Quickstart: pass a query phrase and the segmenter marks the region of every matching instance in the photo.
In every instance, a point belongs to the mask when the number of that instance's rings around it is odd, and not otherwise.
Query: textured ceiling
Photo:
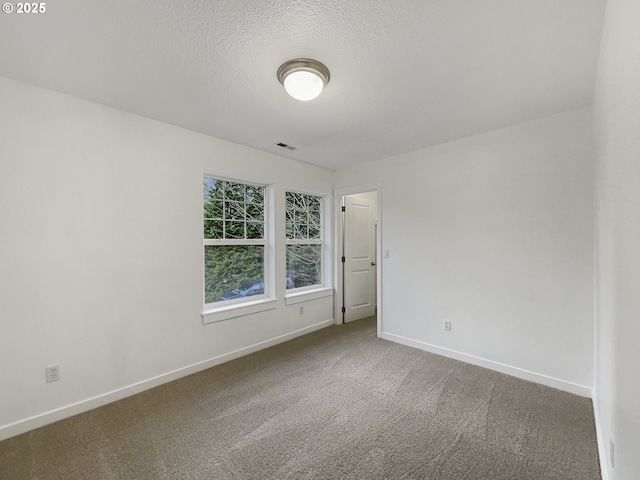
[[[483,132],[591,103],[605,0],[327,0],[311,1],[255,0],[58,0],[47,2],[45,14],[0,14],[0,74],[193,130],[332,169],[370,161]],[[312,57],[328,65],[332,79],[323,94],[312,102],[299,102],[287,96],[275,75],[280,63],[295,57]],[[292,152],[273,145],[279,141],[298,147]]]

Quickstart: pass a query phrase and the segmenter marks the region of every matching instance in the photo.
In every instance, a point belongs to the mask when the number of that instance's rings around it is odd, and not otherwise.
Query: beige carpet
[[[521,479],[588,480],[600,478],[591,400],[375,338],[373,318],[342,326],[331,327],[0,443],[0,478],[4,480],[39,479],[352,479],[512,480]]]

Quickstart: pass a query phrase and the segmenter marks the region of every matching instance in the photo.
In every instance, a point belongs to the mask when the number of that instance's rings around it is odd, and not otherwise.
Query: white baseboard
[[[606,453],[607,444],[602,436],[603,435],[600,417],[600,412],[598,404],[597,395],[594,388],[592,399],[595,423],[597,443],[601,474],[602,480],[609,480],[609,466]]]
[[[456,351],[400,336],[381,331],[380,338],[416,348],[436,354],[482,367],[522,379],[530,381],[588,398],[592,398],[592,388],[562,380],[504,364],[468,354]]]
[[[115,390],[37,415],[0,427],[0,441],[29,431],[43,426],[102,406],[195,373],[278,344],[306,334],[335,324],[335,319],[330,319],[241,349],[200,362],[153,377],[119,389]]]

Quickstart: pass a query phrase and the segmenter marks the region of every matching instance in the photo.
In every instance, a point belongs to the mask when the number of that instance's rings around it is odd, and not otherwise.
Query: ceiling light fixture
[[[280,66],[277,72],[278,79],[289,95],[298,100],[303,101],[308,101],[317,97],[328,83],[330,78],[330,73],[328,69],[324,64],[312,59],[302,58],[288,60]]]

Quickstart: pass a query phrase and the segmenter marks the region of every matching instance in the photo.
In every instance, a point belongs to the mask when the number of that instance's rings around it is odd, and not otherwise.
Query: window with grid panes
[[[286,192],[286,236],[287,288],[301,288],[321,285],[323,281],[322,276],[323,235],[322,214],[321,210],[322,202],[322,197],[302,193]]]
[[[204,282],[205,305],[220,302],[239,303],[245,300],[256,299],[265,294],[265,187],[209,177],[204,177]]]

